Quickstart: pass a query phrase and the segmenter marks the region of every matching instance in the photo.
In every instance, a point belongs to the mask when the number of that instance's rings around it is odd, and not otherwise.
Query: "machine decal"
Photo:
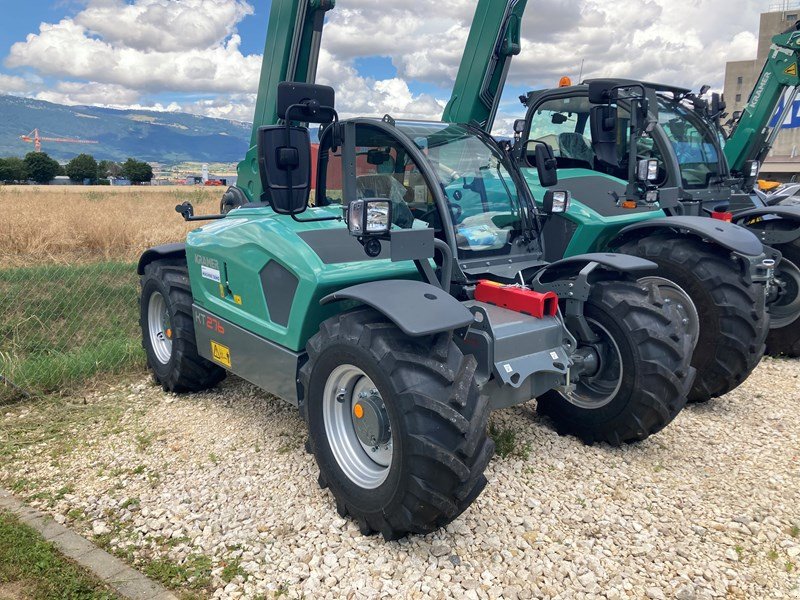
[[[236,303],[238,305],[242,305],[243,303],[243,301],[240,295],[234,295],[233,297],[234,303]]]
[[[798,68],[796,63],[794,63],[788,66],[784,71],[784,73],[793,77],[798,75]]]
[[[212,356],[215,361],[231,369],[231,356],[229,348],[212,340],[211,343]]]
[[[210,280],[220,284],[221,281],[221,275],[219,270],[203,265],[201,267],[202,278]]]

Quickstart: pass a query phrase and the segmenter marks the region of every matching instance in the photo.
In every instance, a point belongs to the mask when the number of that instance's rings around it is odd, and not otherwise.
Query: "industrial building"
[[[761,14],[758,35],[758,48],[756,58],[752,60],[734,61],[726,63],[724,94],[729,114],[743,110],[747,103],[752,89],[757,81],[769,53],[772,37],[789,29],[800,19],[800,0],[787,0],[771,5],[769,11]],[[788,113],[772,151],[762,169],[762,175],[768,178],[785,181],[800,175],[800,99],[794,103],[793,110]]]

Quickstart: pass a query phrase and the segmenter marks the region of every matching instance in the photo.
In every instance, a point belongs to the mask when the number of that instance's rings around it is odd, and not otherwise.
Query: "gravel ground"
[[[303,451],[304,426],[294,409],[233,378],[215,392],[188,396],[167,395],[144,380],[73,400],[64,407],[27,404],[5,409],[0,425],[11,437],[0,454],[0,481],[78,531],[99,540],[140,567],[162,558],[177,564],[208,556],[212,575],[200,587],[212,597],[409,598],[800,598],[800,361],[765,360],[742,388],[709,404],[689,407],[663,433],[630,448],[586,447],[573,438],[560,438],[535,413],[533,403],[494,414],[495,427],[516,431],[516,452],[506,458],[495,457],[487,472],[489,486],[468,511],[443,531],[386,544],[380,537],[363,538],[353,523],[337,516],[330,493],[318,488],[315,461]]]

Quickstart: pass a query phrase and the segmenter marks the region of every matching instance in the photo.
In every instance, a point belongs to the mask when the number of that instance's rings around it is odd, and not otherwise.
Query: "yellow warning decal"
[[[217,362],[229,368],[231,367],[231,358],[230,349],[227,347],[214,341],[211,341],[211,347],[213,359]]]
[[[795,78],[798,74],[798,68],[797,63],[792,63],[790,66],[785,69],[784,73],[791,76],[795,76]]]
[[[234,302],[238,305],[242,305],[243,303],[242,299],[240,295],[234,295],[233,298]]]
[[[219,285],[219,289],[221,298],[225,298],[226,294],[225,286],[224,285],[220,283]]]

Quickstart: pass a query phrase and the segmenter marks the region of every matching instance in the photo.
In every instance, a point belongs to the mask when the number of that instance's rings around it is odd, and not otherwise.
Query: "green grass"
[[[60,555],[55,549],[32,529],[22,524],[14,517],[7,513],[0,512],[0,585],[20,585],[25,597],[35,600],[56,598],[66,600],[98,600],[113,599],[118,597],[92,576]]]
[[[150,577],[173,589],[192,590],[203,590],[208,588],[211,583],[212,560],[204,555],[191,555],[181,564],[163,559],[154,560],[146,565],[144,572]]]
[[[505,428],[500,430],[494,423],[490,423],[488,434],[495,443],[496,452],[501,458],[514,457],[526,460],[530,457],[531,445],[529,442],[519,442],[517,439],[517,433],[512,429]]]
[[[39,393],[53,392],[70,385],[78,384],[100,372],[116,373],[144,364],[138,321],[138,286],[134,265],[115,262],[105,262],[95,264],[72,266],[51,265],[38,267],[0,270],[0,374],[22,389]],[[14,400],[20,393],[11,386],[0,385],[0,402]]]

